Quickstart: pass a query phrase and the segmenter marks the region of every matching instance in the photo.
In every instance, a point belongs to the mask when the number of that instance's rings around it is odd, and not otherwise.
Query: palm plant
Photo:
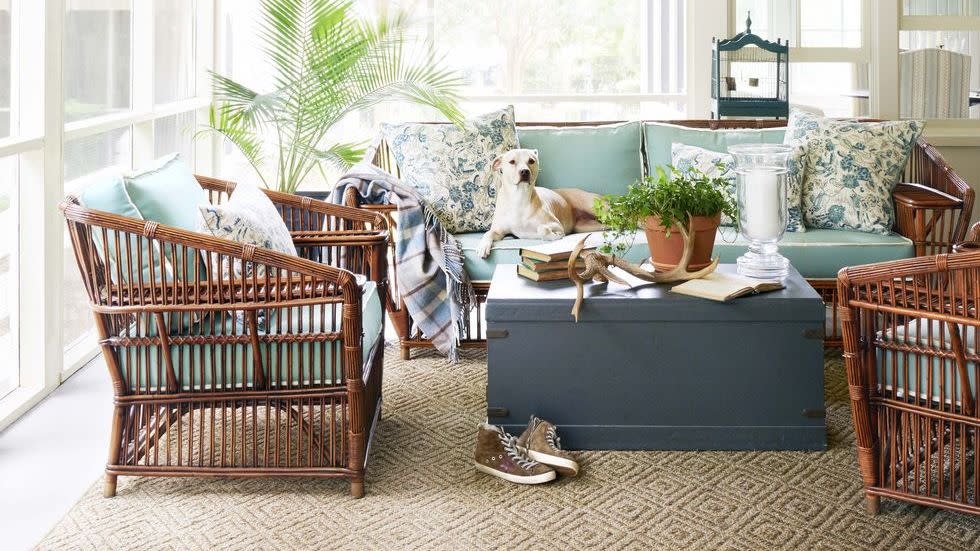
[[[269,58],[273,73],[271,91],[258,92],[226,76],[212,73],[215,102],[211,109],[208,131],[222,135],[237,147],[254,168],[265,186],[292,193],[314,169],[323,172],[326,165],[344,169],[361,159],[365,152],[364,143],[332,141],[328,135],[332,127],[347,116],[387,101],[400,100],[432,107],[457,124],[463,120],[458,106],[460,78],[434,56],[432,48],[410,45],[409,23],[405,14],[385,14],[372,22],[357,16],[353,0],[261,0],[259,30],[264,52]],[[274,178],[267,178],[263,172],[274,167]]]

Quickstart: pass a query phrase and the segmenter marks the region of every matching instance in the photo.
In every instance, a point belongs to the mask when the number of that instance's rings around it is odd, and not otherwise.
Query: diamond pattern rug
[[[147,479],[120,477],[117,498],[103,499],[100,479],[42,542],[39,549],[536,549],[978,549],[980,518],[883,500],[878,517],[865,514],[860,479],[856,465],[844,369],[837,350],[826,353],[828,452],[589,452],[581,454],[583,475],[537,487],[516,486],[474,471],[470,462],[476,427],[485,413],[486,358],[484,352],[463,352],[463,360],[454,367],[435,355],[416,351],[416,360],[401,361],[396,347],[386,349],[384,413],[370,459],[365,499],[352,500],[347,481],[300,479]]]

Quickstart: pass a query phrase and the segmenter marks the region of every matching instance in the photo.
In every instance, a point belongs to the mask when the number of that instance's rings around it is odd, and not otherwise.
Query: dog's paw
[[[480,257],[485,259],[489,256],[492,249],[493,241],[484,239],[479,245],[477,251]]]
[[[560,227],[547,226],[541,229],[541,238],[549,241],[561,239],[561,238],[565,237],[565,233]]]

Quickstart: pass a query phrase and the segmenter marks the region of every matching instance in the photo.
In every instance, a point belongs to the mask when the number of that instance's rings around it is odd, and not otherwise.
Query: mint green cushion
[[[646,174],[655,174],[655,167],[670,164],[672,144],[676,142],[717,152],[726,152],[729,146],[746,143],[767,143],[782,144],[786,128],[758,129],[738,129],[718,130],[700,129],[655,122],[643,122],[644,145],[646,157]]]
[[[898,234],[880,235],[848,230],[832,230],[808,228],[805,233],[787,232],[779,244],[779,250],[804,277],[812,279],[836,278],[839,270],[844,267],[914,257],[914,246],[911,240]],[[734,237],[734,228],[721,228],[715,242],[715,254],[720,255],[722,263],[732,263],[747,250],[747,244],[741,236]]]
[[[920,398],[949,403],[954,399],[959,403],[964,389],[954,360],[893,351],[879,348],[877,352],[879,383],[885,390],[895,392],[900,397],[906,397],[906,381],[909,381],[907,393]],[[881,339],[887,342],[913,344],[934,349],[951,350],[945,324],[935,320],[915,319],[906,324],[880,333]],[[971,328],[965,331],[964,348],[967,356],[976,355],[975,331]],[[976,399],[976,378],[977,368],[974,362],[967,361],[966,367],[968,384]],[[942,376],[944,382],[942,390],[939,383]],[[927,394],[931,378],[931,388]]]
[[[131,172],[125,175],[126,190],[130,198],[142,215],[144,219],[190,231],[198,231],[198,222],[200,217],[199,206],[210,204],[207,192],[200,186],[190,169],[181,159],[178,152],[156,160],[147,168]],[[198,276],[199,270],[202,279],[205,272],[204,263],[197,251],[186,250],[186,261],[174,261],[171,251],[165,250],[168,259],[180,279],[194,280]]]
[[[643,177],[641,122],[630,122],[621,124],[580,127],[518,127],[518,136],[521,148],[538,149],[540,169],[536,184],[546,188],[576,188],[600,194],[624,193],[628,185]]]
[[[912,241],[895,233],[885,236],[854,231],[811,229],[804,233],[786,233],[780,244],[780,251],[804,277],[814,279],[835,278],[841,267],[913,257],[914,247]],[[543,243],[539,240],[525,240],[509,238],[496,242],[488,259],[481,259],[476,251],[483,233],[456,234],[464,254],[466,267],[471,279],[478,281],[490,280],[496,264],[515,264],[519,262],[519,248]],[[736,259],[746,251],[747,243],[736,233],[734,228],[720,228],[715,243],[714,255],[720,255],[722,263],[735,263]],[[650,256],[643,233],[639,232],[635,240],[624,256],[629,261],[638,262]]]
[[[112,282],[128,281],[130,272],[135,275],[141,272],[143,282],[160,281],[162,269],[169,276],[169,266],[162,258],[158,247],[147,239],[133,235],[128,238],[129,244],[118,247],[121,266],[117,266],[115,235],[112,231],[104,233],[98,228],[92,228],[93,242],[97,252],[104,262],[108,262]],[[106,169],[90,176],[81,183],[81,190],[78,194],[80,204],[87,208],[106,212],[137,220],[144,220],[140,212],[130,199],[126,191],[122,175],[117,169]],[[107,242],[110,254],[106,254],[105,247]]]
[[[170,352],[175,365],[183,366],[179,374],[180,384],[184,390],[216,387],[225,388],[242,387],[244,370],[244,385],[251,385],[254,377],[252,345],[248,344],[218,346],[214,351],[210,345],[171,345]],[[277,386],[289,384],[334,384],[340,381],[340,374],[334,377],[331,367],[342,352],[340,340],[321,343],[260,344],[259,351],[264,363],[269,366],[269,357],[278,358],[274,365],[291,365],[290,373],[266,373],[268,381],[279,381]],[[154,389],[164,385],[165,375],[158,347],[121,347],[119,351],[120,366],[124,377],[129,378],[128,365],[143,365],[143,370],[133,374],[129,384],[132,389]],[[375,283],[368,280],[362,287],[362,359],[366,364],[371,353],[383,334],[383,321],[381,304]],[[339,331],[341,321],[339,309],[336,322],[330,318],[330,309],[324,309],[326,319],[321,315],[319,308],[297,307],[278,313],[277,318],[282,320],[282,327],[291,326],[293,335],[299,332],[330,332]],[[240,320],[230,315],[211,315],[188,331],[171,331],[172,335],[207,335],[248,334]],[[137,332],[150,336],[158,334],[150,316],[143,316],[144,326]],[[274,334],[280,331],[277,322],[273,321],[268,328],[259,327],[259,334]],[[149,361],[137,362],[138,357]]]
[[[191,231],[196,231],[199,214],[198,206],[209,203],[208,194],[199,184],[190,169],[181,159],[179,154],[175,153],[156,160],[147,168],[128,173],[125,177],[126,190],[130,198],[145,219]]]
[[[520,264],[520,248],[541,244],[545,241],[533,239],[518,239],[511,237],[495,242],[490,254],[487,259],[480,258],[477,249],[483,234],[479,233],[455,234],[464,254],[464,265],[471,279],[475,281],[488,281],[492,279],[494,269],[497,264]],[[642,233],[638,237],[623,256],[629,261],[638,263],[649,257],[649,251]],[[586,234],[577,234],[583,236]]]

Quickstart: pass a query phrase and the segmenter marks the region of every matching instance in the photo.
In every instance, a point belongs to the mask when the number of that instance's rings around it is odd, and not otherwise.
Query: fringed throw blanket
[[[369,204],[391,204],[397,206],[398,222],[394,232],[398,292],[413,321],[438,349],[453,362],[457,361],[457,347],[466,314],[475,302],[472,286],[463,264],[463,254],[456,240],[443,226],[416,191],[379,167],[366,163],[359,163],[340,179],[332,197],[333,203],[342,204],[345,191],[352,187],[356,189],[362,201]]]

